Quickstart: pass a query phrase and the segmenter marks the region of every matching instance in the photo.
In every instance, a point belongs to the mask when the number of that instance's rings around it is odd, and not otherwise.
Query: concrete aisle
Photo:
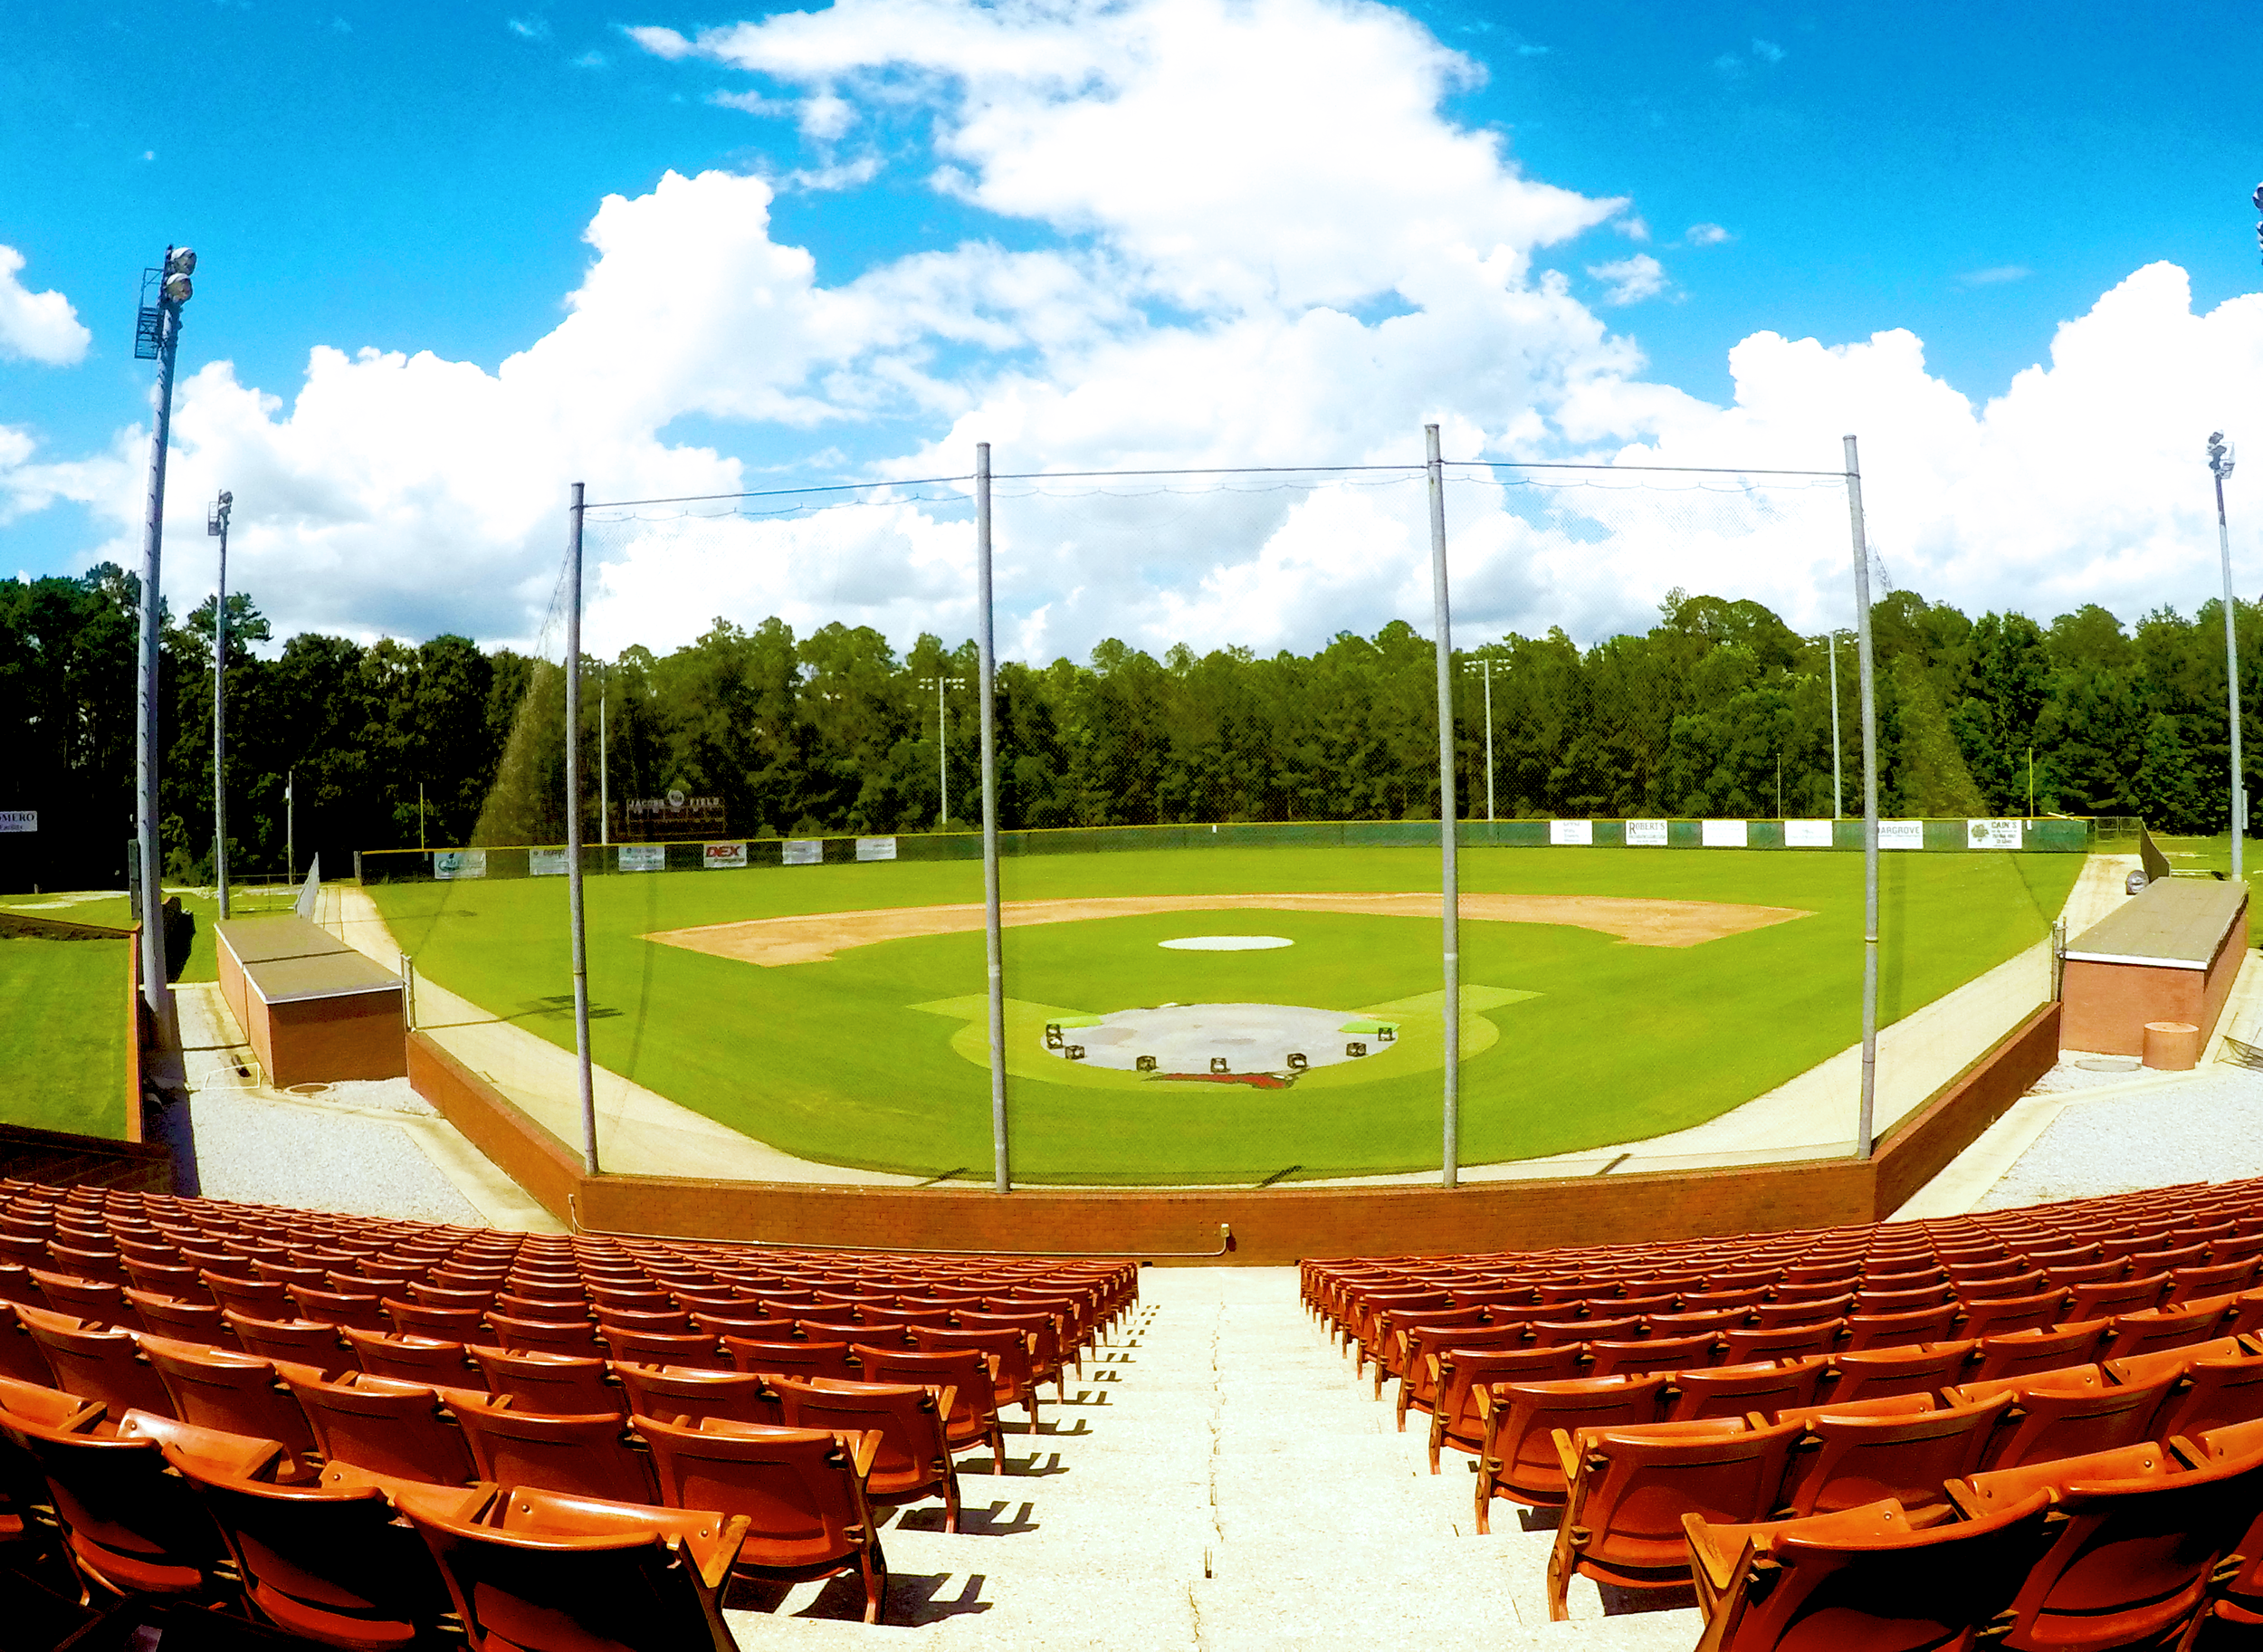
[[[964,1472],[965,1531],[943,1535],[939,1505],[921,1505],[885,1522],[883,1542],[893,1573],[883,1641],[937,1647],[1256,1649],[1261,1647],[1372,1648],[1380,1637],[1437,1650],[1571,1644],[1622,1652],[1688,1652],[1701,1627],[1693,1606],[1609,1616],[1593,1584],[1575,1588],[1573,1623],[1549,1625],[1542,1584],[1553,1530],[1523,1531],[1511,1504],[1495,1504],[1494,1536],[1472,1536],[1473,1477],[1459,1460],[1429,1475],[1418,1418],[1404,1437],[1394,1431],[1389,1390],[1380,1403],[1297,1303],[1294,1269],[1147,1269],[1132,1332],[1069,1380],[1070,1404],[1041,1406],[1042,1431],[1008,1420],[1009,1475]],[[875,1632],[855,1621],[862,1591],[841,1580],[791,1590],[775,1609],[729,1613],[742,1647],[870,1645]]]

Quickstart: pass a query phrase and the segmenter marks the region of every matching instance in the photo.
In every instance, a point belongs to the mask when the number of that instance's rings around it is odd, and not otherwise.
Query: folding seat
[[[412,1280],[407,1288],[407,1294],[416,1303],[438,1308],[470,1309],[483,1314],[495,1304],[497,1292],[492,1288],[469,1290],[452,1288]]]
[[[467,1350],[484,1374],[489,1390],[509,1399],[515,1411],[559,1415],[583,1415],[606,1411],[625,1415],[627,1402],[625,1391],[609,1379],[605,1360],[548,1354],[538,1351],[509,1351],[473,1344]]]
[[[1364,1361],[1374,1356],[1370,1321],[1375,1310],[1391,1307],[1416,1309],[1447,1308],[1452,1306],[1445,1292],[1436,1290],[1389,1291],[1361,1295],[1355,1302],[1347,1319],[1341,1325],[1346,1348],[1354,1352],[1359,1363],[1355,1364],[1355,1376],[1364,1370]],[[815,1311],[818,1306],[813,1295],[808,1305]]]
[[[2235,1340],[2228,1349],[2218,1343],[2206,1350],[2190,1349],[2146,1357],[2125,1369],[2120,1361],[2110,1361],[2107,1368],[2118,1381],[2134,1388],[2167,1375],[2172,1378],[2172,1389],[2147,1430],[2147,1438],[2167,1439],[2178,1435],[2195,1436],[2206,1431],[2263,1418],[2263,1358],[2249,1356]],[[2188,1361],[2182,1371],[2163,1372],[2157,1362],[2182,1357]]]
[[[978,1332],[1018,1331],[1029,1335],[1032,1381],[1055,1380],[1058,1397],[1065,1401],[1065,1365],[1068,1356],[1059,1316],[1046,1313],[999,1313],[993,1311],[978,1314],[962,1312],[957,1315],[959,1330]],[[874,1324],[854,1341],[884,1345],[887,1332],[903,1335],[911,1342],[910,1328],[899,1323],[892,1325]],[[995,1302],[986,1304],[995,1309]]]
[[[2232,1311],[2230,1301],[2221,1298],[2182,1308],[2158,1308],[2118,1316],[2111,1321],[2106,1351],[2115,1358],[2134,1357],[2162,1350],[2190,1346],[2213,1340]]]
[[[1749,1321],[1752,1328],[1768,1330],[1812,1324],[1845,1317],[1853,1311],[1855,1297],[1851,1293],[1842,1293],[1838,1295],[1804,1300],[1779,1300],[1755,1305]]]
[[[2047,1491],[2052,1494],[2056,1541],[2026,1573],[2011,1607],[2011,1624],[2001,1643],[2012,1652],[2092,1652],[2183,1641],[2180,1635],[2209,1604],[2214,1570],[2263,1510],[2263,1456],[2207,1462],[2181,1474],[2160,1444],[2141,1441],[2124,1447],[1974,1475],[1950,1489],[1959,1507],[1976,1518]]]
[[[1479,1328],[1488,1322],[1487,1311],[1481,1305],[1408,1313],[1388,1312],[1378,1316],[1378,1353],[1373,1361],[1373,1397],[1380,1398],[1386,1380],[1404,1380],[1408,1368],[1408,1332],[1418,1325],[1441,1331]]]
[[[2075,1322],[2153,1309],[2163,1302],[2174,1283],[2169,1274],[2163,1272],[2114,1282],[2077,1285],[2071,1288],[2069,1303],[2061,1316],[2062,1322]]]
[[[320,1288],[326,1284],[327,1269],[321,1266],[305,1266],[263,1258],[253,1258],[252,1267],[255,1277],[260,1280],[275,1282],[286,1287],[296,1284]]]
[[[1893,1496],[1914,1514],[1945,1504],[1944,1482],[1979,1468],[2000,1418],[2011,1408],[2012,1398],[2006,1394],[1975,1403],[1902,1414],[1859,1414],[1853,1402],[1839,1409],[1836,1401],[1800,1417],[1806,1431],[1795,1446],[1781,1490],[1781,1504],[1798,1516],[1833,1513]],[[1906,1403],[1921,1396],[1896,1396],[1890,1399]]]
[[[1956,1333],[1961,1339],[1976,1340],[2020,1331],[2048,1331],[2069,1317],[2062,1312],[2067,1299],[2067,1292],[2049,1290],[2025,1296],[1963,1301],[1967,1317]]]
[[[1760,1302],[1772,1299],[1760,1289],[1742,1288],[1731,1290],[1683,1293],[1679,1298],[1682,1313],[1733,1311],[1741,1314],[1748,1314]],[[1829,1286],[1815,1287],[1817,1294],[1826,1296],[1838,1293]],[[1796,1295],[1784,1300],[1808,1300],[1807,1295]]]
[[[2172,1269],[2172,1284],[2166,1300],[2172,1306],[2219,1295],[2232,1295],[2252,1287],[2258,1267],[2263,1267],[2263,1259],[2253,1256],[2231,1262]]]
[[[1987,1336],[1979,1341],[1976,1365],[1965,1379],[1966,1382],[1986,1382],[2032,1376],[2095,1363],[2105,1347],[2109,1321],[2095,1320],[2086,1323],[2064,1324],[2048,1331],[2027,1331]]]
[[[473,1652],[738,1652],[720,1609],[721,1594],[745,1532],[744,1516],[627,1505],[520,1488],[496,1497],[479,1520],[462,1519],[421,1492],[403,1491],[394,1500],[438,1562]]]
[[[2220,1264],[2251,1257],[2263,1257],[2263,1225],[2249,1223],[2241,1225],[2245,1230],[2234,1236],[2212,1241],[2210,1246],[2210,1264]]]
[[[791,1581],[858,1573],[864,1586],[866,1624],[881,1620],[888,1572],[864,1486],[882,1443],[877,1431],[846,1437],[824,1428],[792,1428],[721,1421],[695,1427],[647,1421],[640,1426],[652,1451],[664,1502],[671,1507],[711,1507],[747,1521],[747,1531],[733,1570],[738,1576],[766,1581]]]
[[[2039,1493],[2018,1507],[1972,1522],[1926,1523],[1891,1498],[1828,1514],[1743,1526],[1711,1525],[1695,1514],[1684,1523],[1693,1576],[1706,1620],[1698,1652],[1794,1652],[1829,1645],[1875,1652],[1975,1652],[1982,1630],[2004,1612],[2033,1563],[2051,1544],[2049,1497]]]
[[[612,1368],[625,1395],[629,1414],[640,1429],[645,1420],[657,1418],[695,1428],[707,1418],[772,1426],[781,1425],[783,1415],[777,1396],[765,1379],[754,1373],[649,1366],[624,1361]]]
[[[394,1380],[436,1386],[479,1389],[485,1388],[485,1373],[471,1360],[464,1344],[450,1341],[365,1332],[351,1326],[339,1329],[364,1372]]]
[[[1819,1358],[1793,1362],[1765,1361],[1702,1370],[1686,1369],[1676,1374],[1666,1394],[1666,1421],[1676,1422],[1742,1417],[1808,1408],[1816,1404],[1820,1384],[1829,1367],[1828,1359]]]
[[[382,1310],[380,1298],[374,1294],[344,1294],[294,1284],[286,1289],[296,1309],[295,1318],[340,1326],[349,1326],[381,1334],[395,1328]]]
[[[272,1361],[283,1361],[310,1365],[330,1375],[354,1368],[351,1354],[340,1339],[336,1327],[323,1323],[294,1320],[262,1321],[224,1309],[223,1317],[243,1352]]]
[[[1935,1308],[1956,1300],[1953,1290],[1944,1282],[1909,1289],[1884,1290],[1863,1289],[1856,1294],[1852,1311],[1867,1314],[1895,1314]]]
[[[2089,1382],[2077,1384],[2071,1373],[2062,1372],[2022,1379],[2003,1392],[2015,1402],[2001,1422],[1980,1466],[1984,1470],[2017,1468],[2026,1465],[2111,1450],[2144,1440],[2176,1379],[2166,1377],[2128,1387],[2105,1387],[2094,1367]],[[1953,1402],[1975,1395],[1975,1384],[1945,1392]]]
[[[2045,1270],[2048,1284],[2055,1287],[2071,1287],[2077,1284],[2116,1282],[2130,1277],[2126,1258],[2117,1256],[2107,1261],[2074,1266],[2056,1267]]]
[[[1430,1411],[1436,1404],[1435,1373],[1437,1369],[1432,1356],[1449,1349],[1475,1351],[1513,1350],[1527,1346],[1523,1323],[1453,1327],[1408,1326],[1399,1334],[1404,1349],[1396,1408],[1396,1427],[1403,1433],[1409,1408]]]
[[[1478,1533],[1489,1533],[1490,1502],[1498,1495],[1534,1506],[1561,1504],[1569,1490],[1552,1437],[1552,1430],[1628,1427],[1658,1421],[1670,1377],[1659,1374],[1645,1377],[1504,1382],[1476,1389],[1475,1399],[1483,1430],[1475,1500]]]
[[[2241,1339],[2225,1336],[2200,1343],[2105,1359],[2101,1365],[2107,1378],[2117,1386],[2129,1386],[2152,1380],[2163,1376],[2186,1377],[2194,1364],[2202,1360],[2245,1361],[2251,1357],[2251,1350]],[[2172,1401],[2185,1390],[2181,1385],[2171,1396]],[[2167,1434],[2153,1437],[2166,1439]]]
[[[492,1342],[511,1351],[539,1351],[579,1358],[594,1357],[599,1351],[594,1323],[585,1322],[570,1324],[525,1321],[495,1310],[486,1316]]]
[[[213,1300],[199,1275],[200,1270],[183,1264],[161,1265],[128,1255],[123,1264],[133,1288],[174,1299],[209,1304]]]
[[[1557,1381],[1580,1376],[1587,1362],[1584,1350],[1578,1343],[1553,1346],[1485,1350],[1448,1349],[1425,1355],[1427,1382],[1437,1395],[1432,1413],[1428,1442],[1430,1473],[1440,1473],[1440,1449],[1447,1445],[1476,1455],[1482,1452],[1485,1424],[1477,1410],[1476,1392],[1497,1381]]]
[[[1800,1360],[1833,1352],[1844,1330],[1844,1321],[1833,1320],[1816,1324],[1785,1327],[1773,1330],[1735,1329],[1723,1332],[1721,1363],[1738,1364],[1762,1359]]]
[[[671,1335],[603,1327],[600,1337],[610,1359],[654,1365],[730,1370],[733,1369],[715,1335],[703,1332],[683,1335]]]
[[[1846,1320],[1846,1338],[1839,1345],[1839,1351],[1859,1351],[1871,1349],[1909,1348],[1946,1341],[1953,1335],[1962,1313],[1960,1303],[1951,1302],[1935,1308],[1889,1314],[1853,1314]]]
[[[658,1499],[647,1456],[633,1448],[624,1431],[625,1419],[620,1413],[546,1414],[520,1411],[513,1406],[463,1408],[454,1413],[481,1478],[508,1486],[531,1486],[572,1495],[649,1504]]]
[[[1005,1474],[1002,1428],[990,1355],[971,1349],[933,1352],[915,1352],[859,1345],[851,1350],[860,1360],[865,1383],[924,1386],[955,1396],[943,1422],[946,1442],[952,1454],[987,1444],[993,1454],[993,1474]]]
[[[692,1323],[699,1330],[721,1337],[738,1337],[755,1342],[784,1342],[792,1340],[793,1320],[751,1314],[720,1313],[699,1310],[689,1314]]]
[[[1546,1346],[1603,1341],[1634,1340],[1641,1335],[1646,1323],[1639,1315],[1602,1319],[1534,1319],[1525,1323],[1533,1345]]]
[[[1748,1326],[1751,1323],[1751,1311],[1741,1309],[1714,1309],[1650,1316],[1645,1321],[1649,1335],[1669,1337],[1702,1334],[1717,1334],[1729,1329]]]
[[[120,1285],[28,1268],[27,1274],[52,1312],[93,1324],[114,1326],[128,1323],[131,1316]]]
[[[955,1390],[912,1384],[824,1381],[805,1382],[783,1377],[775,1382],[787,1426],[800,1428],[826,1428],[843,1435],[874,1431],[883,1437],[864,1484],[869,1502],[893,1506],[941,1497],[945,1508],[944,1531],[957,1533],[960,1497],[956,1468],[944,1423],[955,1402]]]
[[[1558,1432],[1552,1437],[1570,1490],[1547,1571],[1547,1597],[1552,1621],[1569,1619],[1568,1586],[1574,1574],[1634,1590],[1681,1587],[1691,1580],[1683,1514],[1718,1523],[1745,1523],[1760,1520],[1772,1508],[1793,1440],[1803,1431],[1797,1421],[1749,1430],[1741,1421],[1712,1421]]]
[[[1859,1268],[1848,1259],[1826,1259],[1786,1265],[1781,1270],[1781,1277],[1785,1284],[1802,1284],[1819,1283],[1837,1284],[1855,1278]]]
[[[2126,1259],[2130,1273],[2134,1276],[2205,1265],[2209,1260],[2209,1247],[2205,1240],[2196,1243],[2132,1253]]]
[[[1585,1347],[1593,1362],[1589,1374],[1595,1378],[1702,1369],[1715,1364],[1723,1345],[1720,1338],[1706,1333],[1694,1336],[1587,1342]]]
[[[468,1342],[483,1340],[487,1334],[484,1312],[475,1308],[444,1308],[388,1296],[379,1299],[393,1331],[405,1334]]]
[[[726,1335],[721,1341],[734,1370],[745,1372],[855,1380],[858,1370],[849,1353],[851,1344],[847,1340],[759,1342]]]
[[[118,1329],[83,1329],[77,1319],[18,1304],[14,1315],[45,1358],[57,1389],[102,1403],[107,1409],[106,1433],[129,1411],[138,1408],[163,1419],[175,1416],[172,1402],[154,1367],[139,1353],[129,1332]]]
[[[1702,1285],[1690,1285],[1687,1289],[1701,1289],[1709,1293],[1724,1293],[1740,1291],[1762,1292],[1784,1276],[1784,1269],[1768,1266],[1752,1266],[1741,1268],[1731,1267],[1708,1272],[1702,1275]]]
[[[1967,1305],[2032,1295],[2051,1290],[2050,1277],[2040,1269],[2023,1269],[2016,1272],[1991,1275],[1985,1278],[1960,1279],[1953,1282],[1954,1294]]]
[[[1032,1338],[1027,1332],[1011,1330],[940,1330],[916,1326],[910,1332],[918,1352],[939,1352],[974,1350],[992,1356],[997,1362],[993,1374],[998,1407],[1018,1405],[1027,1411],[1033,1434],[1038,1427],[1037,1373],[1033,1356]],[[750,1366],[735,1348],[732,1356],[740,1370],[759,1369]]]
[[[199,1271],[199,1278],[219,1307],[251,1318],[271,1320],[292,1318],[294,1310],[282,1283],[241,1278],[206,1269]]]
[[[217,1471],[245,1480],[263,1473],[282,1449],[274,1442],[232,1436],[138,1411],[124,1412],[110,1435],[52,1427],[12,1412],[0,1411],[0,1431],[35,1462],[47,1485],[72,1559],[82,1578],[107,1593],[218,1597],[226,1553],[222,1536],[185,1479],[170,1472],[159,1441],[170,1441]]]
[[[555,1301],[545,1298],[531,1298],[505,1292],[498,1294],[489,1312],[491,1322],[499,1313],[531,1324],[570,1328],[589,1326],[594,1323],[588,1303],[578,1297],[571,1301]]]
[[[654,1310],[633,1310],[599,1303],[594,1308],[595,1318],[601,1328],[613,1327],[629,1331],[651,1332],[665,1334],[685,1334],[693,1328],[688,1313],[672,1305]]]
[[[51,1268],[63,1275],[109,1284],[121,1287],[133,1283],[123,1268],[123,1260],[115,1250],[74,1248],[57,1242],[48,1246]]]
[[[318,1446],[305,1416],[272,1362],[263,1359],[145,1335],[137,1340],[142,1354],[154,1368],[172,1402],[173,1414],[185,1422],[230,1434],[275,1441],[284,1452],[275,1466],[275,1478],[288,1484],[304,1484],[319,1475]],[[303,1379],[316,1375],[310,1367],[296,1367],[293,1371]]]

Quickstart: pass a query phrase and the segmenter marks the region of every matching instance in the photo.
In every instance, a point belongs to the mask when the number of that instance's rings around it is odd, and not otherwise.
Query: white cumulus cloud
[[[72,365],[82,359],[92,336],[78,320],[72,305],[60,291],[33,292],[19,281],[18,274],[25,265],[24,256],[14,247],[0,244],[0,356],[59,366]]]

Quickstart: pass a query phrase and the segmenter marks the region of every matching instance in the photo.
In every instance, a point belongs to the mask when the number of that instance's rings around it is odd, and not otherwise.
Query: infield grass
[[[1469,1164],[1526,1158],[1665,1133],[1713,1118],[1825,1059],[1859,1037],[1862,863],[1851,854],[1562,848],[1466,851],[1465,889],[1750,902],[1804,909],[1815,915],[1683,950],[1639,946],[1567,925],[1464,921],[1464,984],[1538,995],[1485,1012],[1500,1036],[1463,1065],[1463,1160]],[[969,864],[882,864],[602,876],[587,883],[594,1057],[606,1067],[788,1153],[848,1167],[988,1179],[989,1087],[967,1017],[913,1007],[979,995],[985,972],[979,931],[848,948],[830,961],[765,968],[638,939],[652,931],[790,914],[979,901],[980,868]],[[1017,1180],[1105,1183],[1246,1181],[1422,1170],[1437,1162],[1437,1064],[1390,1065],[1393,1051],[1358,1075],[1280,1090],[1013,1078],[1013,1151]],[[1100,1013],[1141,1004],[1245,1000],[1347,1010],[1439,990],[1437,921],[1265,910],[1116,918],[1006,931],[1007,993],[1020,1003]],[[2080,869],[2080,855],[1895,855],[1883,858],[1882,1018],[1896,1020],[2041,940]],[[568,1049],[573,1046],[563,879],[379,884],[372,892],[401,946],[440,984]],[[1437,890],[1436,851],[1235,849],[1024,857],[1003,866],[1004,897]],[[1158,940],[1198,933],[1279,934],[1296,945],[1232,953],[1163,950]]]
[[[124,1137],[128,941],[117,940],[0,939],[0,1122],[116,1139]]]

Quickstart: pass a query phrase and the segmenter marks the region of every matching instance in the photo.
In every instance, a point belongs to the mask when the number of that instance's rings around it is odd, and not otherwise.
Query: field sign
[[[1550,822],[1550,841],[1552,845],[1591,845],[1593,842],[1593,822],[1588,819],[1571,820],[1559,820]]]
[[[1915,819],[1905,820],[1880,820],[1877,825],[1878,845],[1881,850],[1922,850],[1924,846],[1924,821]]]
[[[822,864],[823,839],[790,839],[784,843],[782,852],[782,864],[786,865],[810,865]]]
[[[742,841],[729,843],[711,843],[703,845],[703,865],[708,869],[744,868],[749,864],[747,843]]]
[[[2005,819],[1970,819],[1966,822],[1968,847],[1972,849],[2001,849],[2017,850],[2022,847],[2024,821],[2017,818]]]
[[[561,848],[530,848],[529,852],[529,875],[533,876],[566,876],[568,870],[567,851]]]
[[[665,845],[658,844],[644,845],[622,845],[617,847],[619,870],[624,873],[665,870]]]
[[[1733,847],[1743,848],[1748,846],[1748,823],[1743,819],[1725,820],[1708,819],[1701,822],[1702,845],[1707,847]]]
[[[1624,841],[1627,846],[1668,846],[1668,822],[1664,819],[1629,819],[1624,822]]]
[[[434,877],[444,880],[484,878],[486,874],[486,854],[484,850],[434,851]]]
[[[890,836],[858,837],[855,841],[855,857],[857,861],[894,861],[897,857],[897,837]]]
[[[1811,847],[1830,848],[1833,842],[1832,822],[1826,819],[1790,819],[1783,822],[1784,841],[1786,847]]]
[[[36,810],[0,810],[0,834],[19,833],[30,834],[38,832],[38,815]]]

